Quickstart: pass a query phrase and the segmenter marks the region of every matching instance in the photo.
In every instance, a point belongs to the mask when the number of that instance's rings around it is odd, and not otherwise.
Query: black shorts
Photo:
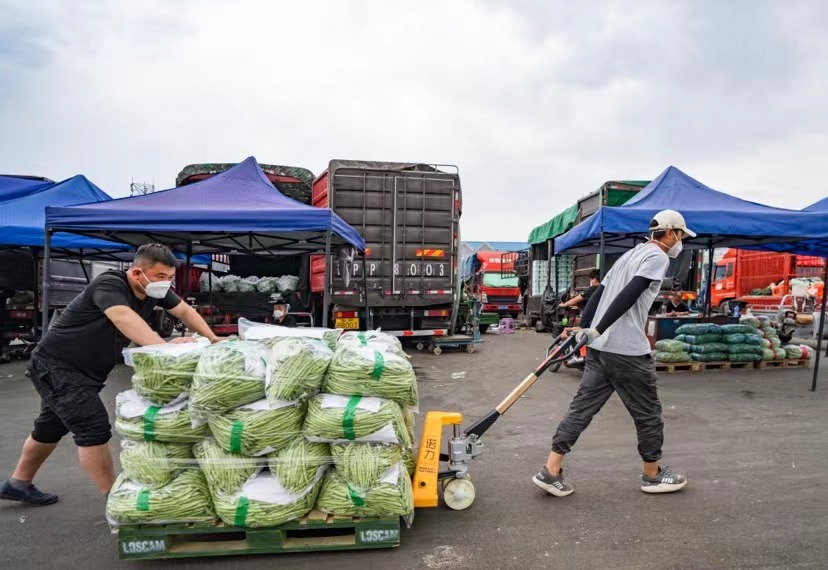
[[[93,446],[105,444],[111,439],[111,429],[108,413],[98,394],[104,385],[74,368],[34,355],[31,360],[28,369],[31,380],[41,397],[41,411],[34,423],[32,438],[41,443],[56,443],[70,431],[77,446]]]

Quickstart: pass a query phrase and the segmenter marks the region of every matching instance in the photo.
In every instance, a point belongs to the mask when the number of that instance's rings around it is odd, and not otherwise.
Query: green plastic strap
[[[233,421],[231,432],[229,446],[229,452],[238,454],[242,453],[242,438],[244,427],[244,423],[238,419]]]
[[[246,522],[249,506],[249,501],[247,497],[243,496],[239,498],[237,507],[235,513],[234,522],[235,526],[240,527],[246,526]]]
[[[366,333],[361,332],[357,334],[361,346],[367,346],[367,340],[365,334]]]
[[[147,409],[143,417],[144,439],[147,441],[155,441],[155,419],[160,409],[160,406],[149,406]]]
[[[370,377],[375,380],[379,380],[383,373],[385,364],[383,353],[376,351],[374,353],[374,364]]]
[[[136,509],[139,511],[149,511],[150,509],[149,501],[150,497],[150,491],[147,489],[143,489],[137,494],[136,505]]]
[[[354,419],[356,408],[362,397],[357,395],[350,398],[345,408],[342,421],[342,425],[345,438],[352,441],[355,439],[354,424]]]
[[[364,507],[365,503],[363,498],[352,489],[350,485],[347,485],[348,489],[349,497],[351,501],[355,507]]]

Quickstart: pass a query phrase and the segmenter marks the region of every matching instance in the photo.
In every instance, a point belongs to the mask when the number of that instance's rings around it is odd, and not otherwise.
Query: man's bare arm
[[[189,330],[195,332],[213,342],[217,342],[218,338],[213,332],[198,312],[189,305],[183,301],[168,312],[175,317],[181,320]]]
[[[165,341],[155,332],[150,327],[137,313],[127,306],[123,305],[115,305],[105,310],[104,313],[109,320],[115,325],[117,329],[129,339],[140,346],[160,344],[165,344]]]

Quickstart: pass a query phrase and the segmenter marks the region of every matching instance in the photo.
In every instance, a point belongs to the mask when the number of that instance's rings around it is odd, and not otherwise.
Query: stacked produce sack
[[[724,361],[739,362],[750,362],[762,359],[765,354],[762,335],[758,329],[758,319],[752,319],[746,323],[722,325],[711,323],[700,323],[683,325],[676,330],[678,334],[674,340],[683,342],[690,345],[690,355],[693,360],[704,362],[720,362]]]
[[[213,522],[217,517],[204,474],[196,465],[192,446],[209,435],[208,426],[194,426],[190,413],[189,395],[201,356],[210,349],[209,343],[198,342],[187,344],[170,344],[127,349],[124,353],[126,363],[133,366],[132,389],[116,396],[116,413],[115,428],[123,438],[120,459],[123,471],[117,479],[109,495],[106,511],[108,520],[114,525],[125,524]]]
[[[679,363],[692,361],[690,353],[690,345],[685,342],[681,339],[664,339],[656,342],[655,347],[656,351],[655,356],[655,360],[659,362],[670,363]]]
[[[413,514],[413,498],[410,475],[413,465],[413,414],[418,402],[417,384],[413,369],[396,338],[379,332],[357,333],[344,333],[339,340],[325,378],[324,391],[309,400],[303,433],[308,441],[330,443],[333,467],[325,477],[316,505],[317,509],[332,514],[350,516],[399,515],[410,519]]]

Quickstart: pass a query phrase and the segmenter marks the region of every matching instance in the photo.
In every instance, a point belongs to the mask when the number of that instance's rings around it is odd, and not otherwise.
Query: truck
[[[319,307],[327,289],[334,326],[345,329],[379,328],[396,336],[409,337],[428,337],[448,334],[455,304],[459,301],[460,285],[458,254],[460,245],[459,224],[462,208],[462,197],[459,170],[456,166],[418,163],[380,162],[335,159],[313,182],[312,206],[330,208],[364,237],[367,246],[364,257],[350,248],[342,248],[326,261],[323,255],[311,256],[310,290],[315,298],[314,305]],[[331,263],[326,283],[325,264]]]
[[[728,312],[728,306],[735,302],[750,305],[753,310],[759,312],[776,312],[792,304],[793,296],[805,298],[822,298],[822,285],[816,283],[812,291],[797,291],[791,284],[793,279],[821,281],[825,266],[825,259],[818,257],[736,249],[730,248],[714,265],[711,296],[712,306],[723,312]]]
[[[480,332],[484,334],[492,322],[488,320],[489,315],[494,315],[496,319],[502,317],[510,317],[516,320],[521,311],[521,291],[519,287],[519,278],[514,272],[514,259],[510,252],[480,251],[464,259],[462,266],[462,276],[465,288],[468,294],[479,299],[481,303]]]

